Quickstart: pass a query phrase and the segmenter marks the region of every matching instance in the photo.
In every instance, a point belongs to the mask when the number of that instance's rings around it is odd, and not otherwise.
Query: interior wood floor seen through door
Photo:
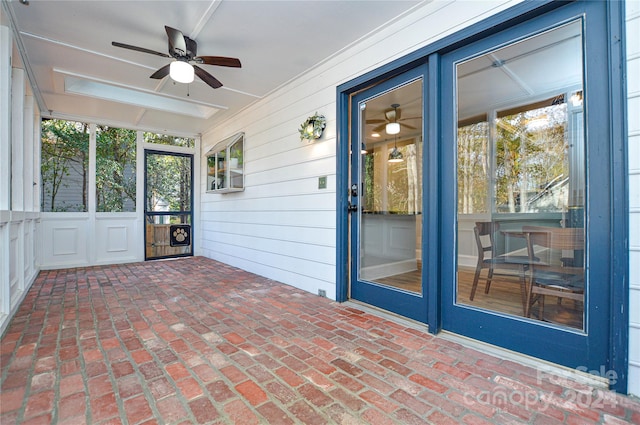
[[[474,301],[469,300],[474,273],[474,269],[466,269],[460,268],[458,275],[458,303],[521,317],[524,316],[519,280],[515,277],[494,276],[489,293],[484,293],[486,279],[481,275]],[[545,305],[544,320],[574,328],[583,329],[583,307],[582,303],[569,300],[564,300],[559,304],[556,297],[546,296]],[[421,292],[421,265],[417,270],[376,280],[378,283],[417,293]],[[537,302],[532,308],[531,316],[535,319],[539,317],[539,306]]]

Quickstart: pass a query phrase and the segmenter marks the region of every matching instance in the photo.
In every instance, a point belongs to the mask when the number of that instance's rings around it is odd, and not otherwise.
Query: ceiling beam
[[[209,6],[206,11],[201,18],[196,24],[193,30],[189,36],[192,40],[196,39],[202,30],[211,18],[214,13],[219,6],[223,0],[212,0]]]

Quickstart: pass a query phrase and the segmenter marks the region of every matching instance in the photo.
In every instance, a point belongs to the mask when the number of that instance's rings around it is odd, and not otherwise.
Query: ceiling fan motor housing
[[[184,59],[191,60],[197,56],[197,44],[195,40],[193,40],[186,36],[184,36],[184,39],[187,51],[185,52],[180,49],[176,47],[172,48],[170,40],[168,49],[172,57],[179,59],[186,58]]]

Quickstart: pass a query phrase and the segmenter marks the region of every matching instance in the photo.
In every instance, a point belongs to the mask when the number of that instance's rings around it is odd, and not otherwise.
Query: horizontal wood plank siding
[[[245,132],[245,191],[226,195],[209,193],[202,184],[201,254],[315,293],[323,289],[329,297],[335,299],[336,249],[336,191],[348,188],[336,188],[336,87],[341,84],[512,5],[518,1],[493,2],[436,2],[425,5],[400,18],[395,19],[332,57],[321,61],[315,68],[288,83],[203,135],[202,152],[206,152],[219,141],[240,131]],[[298,130],[302,122],[316,112],[325,116],[327,123],[322,139],[312,142],[300,141]],[[327,177],[327,189],[318,189],[318,177]]]

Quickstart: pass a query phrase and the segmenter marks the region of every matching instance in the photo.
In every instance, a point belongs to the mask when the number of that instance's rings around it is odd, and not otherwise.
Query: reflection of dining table
[[[524,232],[521,230],[502,230],[499,232],[506,236],[510,236],[523,238],[526,236],[526,232]]]
[[[521,263],[524,255],[528,260],[528,252],[525,241],[525,247],[510,251],[504,252],[503,256],[508,259],[510,256],[514,258],[513,262]],[[507,237],[512,237],[522,239],[526,241],[528,232],[521,230],[500,230],[500,233]]]
[[[530,261],[527,249],[525,243],[525,248],[503,253],[502,256],[505,262],[508,262],[521,265],[520,272],[522,275],[520,280],[522,305],[524,314],[528,310],[526,305],[527,301],[528,287],[529,283],[526,277],[526,273],[530,265]],[[506,237],[511,237],[523,239],[527,240],[527,232],[520,230],[500,230],[500,233]]]
[[[527,236],[527,245],[532,259],[529,270],[528,295],[526,304],[527,310],[525,316],[530,317],[532,305],[537,301],[539,305],[539,318],[544,321],[544,299],[546,295],[558,297],[558,305],[564,297],[579,302],[584,302],[585,283],[584,278],[583,253],[584,247],[584,228],[568,228],[537,226],[523,226],[523,231]]]
[[[584,234],[576,233],[577,228],[564,228],[541,226],[525,226],[520,230],[501,230],[500,233],[506,237],[512,237],[526,240],[524,248],[512,250],[502,254],[507,260],[511,256],[514,262],[522,262],[523,252],[527,259],[523,264],[522,272],[524,276],[528,272],[529,276],[522,280],[521,286],[523,291],[523,307],[527,318],[530,308],[528,299],[534,283],[534,268],[540,267],[544,270],[555,270],[559,276],[569,275],[573,269],[582,267],[583,248]],[[565,257],[559,254],[555,261],[551,256],[551,249],[573,252],[571,257]],[[533,245],[537,245],[543,250],[536,250]],[[567,272],[561,271],[566,267]],[[582,237],[575,236],[580,234]]]

